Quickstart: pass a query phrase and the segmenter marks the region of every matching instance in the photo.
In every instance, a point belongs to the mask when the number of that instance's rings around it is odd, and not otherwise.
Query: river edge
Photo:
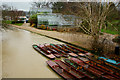
[[[90,50],[89,45],[86,45],[89,44],[89,41],[88,40],[90,40],[91,39],[91,36],[86,36],[86,35],[84,35],[82,36],[83,37],[85,38],[85,40],[82,40],[82,42],[77,42],[77,41],[76,42],[73,42],[74,40],[71,40],[71,39],[65,39],[65,37],[62,38],[62,37],[59,37],[59,36],[64,35],[64,33],[61,32],[57,32],[57,31],[47,31],[47,30],[40,30],[40,29],[37,29],[33,27],[27,26],[26,27],[23,24],[22,26],[12,25],[12,24],[9,24],[10,26],[16,27],[16,28],[23,29],[23,30],[26,30],[36,34],[35,33],[82,49],[87,51],[90,51],[91,52],[91,50]],[[76,38],[73,38],[75,39],[78,38],[78,36]],[[69,33],[65,34],[68,35]],[[73,34],[74,37],[74,34]],[[93,51],[92,52],[94,53]],[[71,35],[72,36],[72,35]],[[80,36],[81,37],[81,36]],[[84,36],[85,36],[85,37]],[[68,37],[67,37],[68,38]],[[87,39],[86,38],[87,38]],[[83,41],[84,41],[84,42]],[[87,41],[88,41],[88,42]],[[83,42],[83,43],[82,43]]]
[[[92,36],[86,35],[88,34],[78,33],[79,32],[75,33],[63,32],[54,31],[50,31],[38,29],[30,26],[29,23],[25,23],[21,26],[20,26],[9,24],[12,26],[17,28],[26,30],[40,35],[53,39],[64,43],[67,44],[77,47],[84,50],[100,56],[102,55],[100,54],[99,53],[94,51],[94,50],[91,49],[91,46],[90,46],[93,39]],[[114,36],[116,35],[112,35],[110,34],[104,33],[104,35],[101,35],[100,38],[101,40],[105,38],[104,37],[108,39],[104,42],[110,46],[112,47],[110,47],[107,49],[106,50],[108,50],[110,48],[113,50],[114,50],[114,49],[117,44],[118,43],[115,43],[111,40],[116,37]],[[105,53],[104,56],[108,56],[111,57],[115,56],[116,57],[117,55]]]

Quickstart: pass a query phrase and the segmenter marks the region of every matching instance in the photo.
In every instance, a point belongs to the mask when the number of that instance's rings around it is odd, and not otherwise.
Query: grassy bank
[[[106,29],[102,29],[101,32],[103,32],[115,35],[115,34],[119,34],[120,32],[120,20],[114,20],[110,22],[107,22],[107,28]]]
[[[7,21],[2,21],[2,23],[11,24],[19,26],[23,25],[23,23],[11,23],[14,21],[10,20],[5,20]]]
[[[15,23],[14,25],[20,26],[24,24],[22,23]]]
[[[102,29],[101,32],[103,32],[115,35],[116,34],[118,34],[118,31],[115,31]]]

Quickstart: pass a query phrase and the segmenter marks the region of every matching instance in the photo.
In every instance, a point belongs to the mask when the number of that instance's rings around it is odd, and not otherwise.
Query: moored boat
[[[102,60],[98,60],[98,56],[96,55],[93,57],[87,57],[87,56],[85,57],[92,61],[96,62],[96,63],[108,68],[110,70],[108,71],[112,71],[110,72],[116,75],[119,76],[120,76],[120,68],[119,68],[108,63]]]
[[[67,57],[65,58],[69,57],[69,55],[63,51],[57,48],[52,44],[50,44],[51,49],[52,48],[63,55],[63,57]]]
[[[54,45],[57,47],[55,48],[58,48],[62,50],[66,53],[73,57],[78,57],[78,55],[69,50],[62,47],[62,46],[58,44]]]
[[[76,50],[69,47],[65,44],[62,44],[63,48],[69,49],[70,50],[74,52],[74,53],[78,53],[80,52]]]
[[[77,48],[73,46],[67,45],[69,47],[78,51],[82,53],[86,53],[88,52],[81,49]]]
[[[84,68],[84,69],[89,71],[93,73],[106,79],[113,80],[119,80],[118,77],[112,76],[114,75],[109,74],[102,70],[94,66],[87,64],[86,64],[82,61],[76,58],[70,58],[70,60]]]
[[[120,62],[118,62],[114,60],[103,57],[98,57],[98,59],[101,59],[107,62],[117,66],[120,66]]]
[[[93,79],[83,73],[78,71],[71,67],[65,64],[63,61],[59,60],[55,60],[56,63],[62,68],[66,71],[70,73],[72,75],[76,77],[76,79],[83,80],[93,80]]]
[[[38,52],[46,57],[50,59],[55,59],[55,56],[52,54],[50,54],[46,53],[39,48],[38,45],[33,44],[32,47]]]
[[[78,55],[81,56],[91,56],[89,57],[95,56],[91,53],[78,48],[68,45],[64,44],[64,46],[68,48],[70,50],[74,50],[75,54],[77,52]]]
[[[90,66],[100,71],[104,72],[104,74],[109,75],[118,79],[120,79],[120,77],[113,74],[105,70],[104,69],[104,68],[96,66],[97,65],[91,64],[88,63],[91,61],[87,59],[87,61],[84,57],[84,59],[80,58],[77,58],[81,60],[86,64],[89,64],[89,66]]]
[[[55,56],[58,58],[60,58],[62,55],[53,49],[49,47],[48,48],[49,44],[44,44],[46,51],[49,50],[49,52],[50,52]]]
[[[57,64],[54,62],[50,60],[46,62],[54,71],[62,77],[67,80],[76,80],[76,78],[72,75],[70,74],[62,68]]]
[[[64,61],[67,65],[72,67],[78,71],[85,73],[85,74],[91,78],[96,80],[97,78],[98,80],[97,76],[93,75],[95,74],[90,73],[87,71],[83,69],[81,68],[83,67],[80,67],[76,64],[75,64],[68,59],[64,59]]]

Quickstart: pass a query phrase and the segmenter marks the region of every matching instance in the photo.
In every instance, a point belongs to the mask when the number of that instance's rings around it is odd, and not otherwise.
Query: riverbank
[[[11,25],[14,27],[21,29],[27,30],[32,32],[35,33],[45,36],[49,38],[51,38],[65,43],[69,43],[82,49],[89,51],[91,51],[91,48],[92,36],[88,35],[78,32],[64,32],[50,31],[45,30],[37,29],[33,27],[29,26],[29,23],[25,23],[21,26]],[[111,40],[116,37],[115,36],[115,35],[108,34],[106,33],[102,33],[104,34],[100,36],[100,40],[103,41],[104,39],[104,44],[102,45],[105,45],[105,52],[107,53],[104,53],[104,56],[109,57],[107,56],[112,57],[116,57],[118,56],[113,54],[115,53],[113,52],[115,48],[116,45],[118,45]],[[112,49],[112,53],[110,52]]]
[[[80,46],[83,46],[81,47],[89,49],[90,46],[88,45],[90,40],[91,40],[91,36],[86,35],[86,34],[81,33],[77,33],[73,32],[75,33],[64,32],[50,31],[37,29],[33,27],[31,27],[27,24],[23,24],[22,26],[11,25],[14,27],[15,27],[26,30],[39,34],[45,35],[51,37],[61,40],[67,42]]]
[[[88,35],[78,32],[64,32],[50,31],[45,30],[37,29],[33,27],[29,26],[29,23],[25,23],[21,26],[13,25],[11,26],[16,27],[18,28],[27,30],[35,33],[40,34],[51,37],[61,40],[67,42],[80,46],[87,49],[90,49],[90,44],[92,40],[92,36]],[[116,44],[112,42],[112,40],[115,36],[116,35],[112,35],[104,33],[105,34],[100,36],[101,39],[105,37],[109,40],[109,43],[116,45]]]

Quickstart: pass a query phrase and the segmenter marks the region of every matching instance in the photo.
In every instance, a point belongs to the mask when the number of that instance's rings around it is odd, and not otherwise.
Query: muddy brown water
[[[3,31],[2,38],[2,77],[5,78],[62,78],[54,72],[46,63],[46,62],[48,59],[42,55],[37,52],[32,48],[32,44],[41,44],[48,43],[61,44],[61,42],[56,41],[52,39],[32,33],[31,32],[19,29],[16,29],[12,30],[8,30],[4,32]]]

